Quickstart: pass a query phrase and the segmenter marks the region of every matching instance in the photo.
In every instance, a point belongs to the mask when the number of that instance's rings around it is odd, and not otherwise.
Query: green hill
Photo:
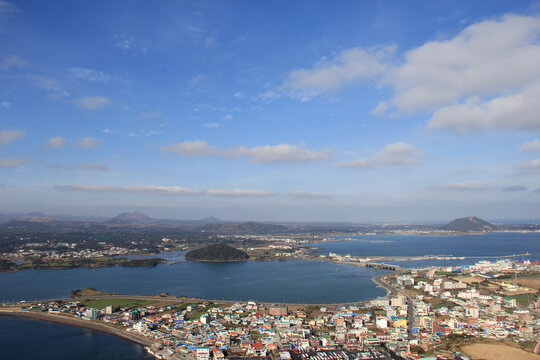
[[[449,223],[443,226],[441,229],[450,231],[465,232],[491,231],[498,228],[494,225],[479,218],[474,216],[468,217],[455,219]]]
[[[186,260],[209,261],[244,261],[248,260],[249,256],[246,252],[224,244],[212,244],[204,247],[189,251],[185,256]]]
[[[198,228],[201,231],[224,234],[277,234],[284,233],[288,231],[288,227],[281,225],[267,224],[255,222],[248,222],[246,223],[215,223],[207,224]]]

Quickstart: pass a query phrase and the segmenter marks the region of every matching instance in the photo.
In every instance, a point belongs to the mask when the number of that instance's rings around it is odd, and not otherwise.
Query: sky
[[[155,218],[192,219],[214,216],[225,220],[258,221],[435,222],[473,215],[490,220],[540,219],[540,1],[195,1],[0,1],[0,213],[41,211],[48,214],[113,216],[119,212],[139,210]]]

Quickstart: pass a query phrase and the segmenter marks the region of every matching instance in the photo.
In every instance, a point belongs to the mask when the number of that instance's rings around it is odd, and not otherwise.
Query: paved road
[[[386,289],[388,293],[388,296],[398,296],[396,295],[401,294],[406,297],[406,301],[408,308],[407,322],[408,326],[408,336],[409,340],[416,339],[412,331],[414,326],[415,312],[414,306],[413,299],[404,292],[403,290],[399,289],[392,285],[384,281],[383,278],[388,275],[386,274],[377,276],[372,279],[376,284]]]

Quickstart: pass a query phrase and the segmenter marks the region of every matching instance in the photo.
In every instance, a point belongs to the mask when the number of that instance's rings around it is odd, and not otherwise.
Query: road
[[[388,297],[393,297],[398,295],[398,293],[403,295],[406,299],[406,302],[408,307],[407,316],[408,332],[408,336],[409,340],[416,339],[412,331],[415,321],[415,312],[413,299],[407,294],[402,290],[390,284],[382,279],[388,275],[386,274],[384,275],[380,275],[373,278],[372,279],[373,282],[387,290]]]

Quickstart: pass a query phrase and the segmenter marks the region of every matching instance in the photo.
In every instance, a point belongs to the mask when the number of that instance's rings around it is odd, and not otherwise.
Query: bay
[[[139,360],[150,359],[142,346],[118,337],[83,328],[32,319],[7,316],[0,316],[0,359],[37,360],[76,359],[81,360],[91,359],[104,360]]]
[[[32,270],[0,274],[0,298],[1,302],[68,297],[72,290],[91,287],[108,292],[132,295],[156,295],[162,292],[175,296],[186,296],[210,299],[299,303],[335,303],[368,300],[385,294],[384,290],[376,287],[371,278],[386,271],[310,260],[299,260],[227,263],[206,263],[185,261],[182,254],[164,254],[171,263],[163,264],[151,268],[115,267],[92,269]],[[518,260],[540,260],[540,233],[490,233],[482,235],[385,235],[359,236],[351,240],[311,244],[323,254],[331,252],[364,257],[375,256],[412,256],[435,255],[469,256],[480,257],[474,259],[387,261],[403,267],[417,267],[457,265],[467,265],[475,263],[487,256],[502,256],[529,252],[531,256],[512,258]]]
[[[91,287],[107,292],[136,295],[156,295],[162,292],[175,296],[186,296],[210,299],[299,303],[334,303],[367,300],[386,294],[384,290],[376,287],[371,278],[387,271],[311,260],[289,260],[282,261],[211,263],[182,261],[170,264],[161,264],[151,268],[139,267],[114,267],[93,269],[31,270],[0,274],[0,302],[39,299],[49,299],[67,297],[72,290]]]

